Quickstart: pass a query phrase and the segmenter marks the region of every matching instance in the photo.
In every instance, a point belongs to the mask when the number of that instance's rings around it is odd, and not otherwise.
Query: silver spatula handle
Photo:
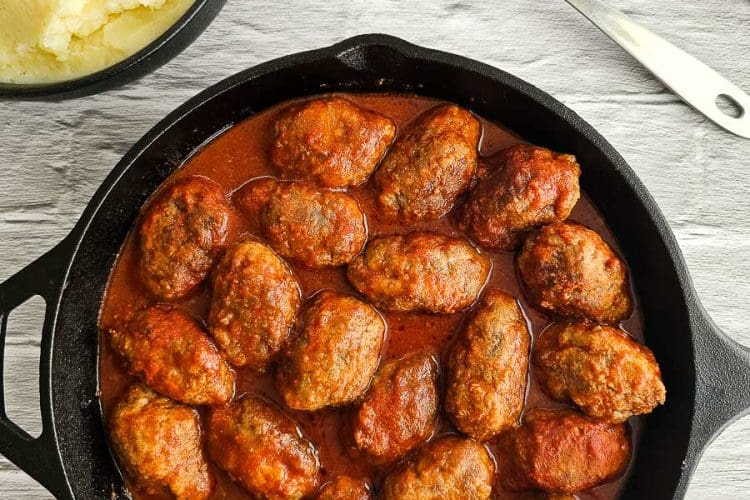
[[[689,104],[723,128],[741,137],[750,138],[750,97],[738,87],[695,58],[641,26],[622,13],[598,0],[566,0],[575,8],[646,67],[660,80]],[[718,96],[725,96],[738,107],[739,115],[735,117],[727,114],[716,105]]]

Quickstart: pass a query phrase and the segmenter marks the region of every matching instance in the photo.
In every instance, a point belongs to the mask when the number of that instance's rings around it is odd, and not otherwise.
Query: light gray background
[[[536,85],[569,106],[601,132],[630,163],[659,203],[679,240],[699,294],[710,314],[729,336],[750,345],[750,260],[750,142],[727,134],[682,103],[562,0],[462,1],[357,0],[342,2],[231,0],[213,24],[188,50],[158,71],[125,88],[84,99],[54,103],[0,102],[0,280],[4,280],[66,236],[99,184],[128,148],[163,116],[200,90],[238,71],[275,57],[330,44],[356,34],[382,31],[417,43],[474,58],[504,69]],[[746,0],[612,0],[613,4],[750,91],[750,2]],[[693,479],[688,498],[732,499],[750,496],[750,417],[735,423],[709,447]],[[39,426],[36,369],[39,336],[34,311],[15,313],[7,341],[6,389],[12,415],[23,425]],[[46,491],[0,456],[0,498],[23,499],[48,497]]]

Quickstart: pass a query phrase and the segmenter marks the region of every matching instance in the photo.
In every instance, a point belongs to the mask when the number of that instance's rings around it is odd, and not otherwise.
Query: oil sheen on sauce
[[[270,164],[269,153],[273,138],[273,122],[282,104],[251,117],[230,128],[194,154],[166,183],[185,176],[200,175],[217,181],[230,194],[252,178],[278,174]],[[139,281],[137,246],[131,230],[112,272],[100,315],[100,396],[105,419],[124,391],[135,380],[127,372],[121,359],[111,350],[107,337],[107,330],[123,326],[135,312],[155,301]],[[388,470],[381,470],[352,455],[345,440],[347,417],[347,409],[328,409],[312,413],[287,411],[300,425],[303,431],[319,450],[322,474],[321,484],[341,474],[364,478],[376,486]],[[389,328],[382,355],[383,360],[398,358],[415,349],[430,352],[443,361],[454,337],[459,330],[467,313],[443,316],[414,313],[384,313]],[[512,253],[485,253],[493,260],[493,272],[486,287],[500,289],[516,297],[524,310],[533,336],[538,335],[550,322],[550,318],[534,308],[525,300],[517,279]],[[409,120],[440,101],[411,95],[375,94],[346,94],[346,98],[394,119],[400,130]],[[459,235],[448,215],[437,221],[405,227],[382,220],[375,209],[372,185],[368,183],[349,190],[367,214],[369,237],[427,229],[451,235]],[[345,267],[311,271],[290,261],[307,298],[322,289],[332,289],[350,293],[357,293],[345,279]],[[492,155],[504,148],[524,141],[497,125],[482,119],[484,128],[479,154],[493,167]],[[596,230],[617,250],[617,242],[599,212],[583,193],[570,218]],[[237,395],[254,390],[279,403],[279,399],[269,376],[255,376],[248,370],[238,369]],[[192,297],[178,302],[180,306],[205,322],[211,297],[205,285]],[[627,475],[627,471],[619,479],[577,495],[580,500],[617,498]],[[241,499],[251,497],[214,466],[218,481],[215,498]],[[530,374],[525,411],[539,407],[560,407],[565,405],[549,400]],[[256,221],[234,214],[230,240],[244,233],[259,235]],[[636,298],[633,316],[621,324],[637,340],[643,341],[640,308]],[[436,435],[455,431],[442,415],[436,427]],[[635,451],[640,427],[637,416],[629,421]],[[520,498],[519,494],[505,491],[496,486],[494,497],[498,499]],[[127,481],[137,499],[159,498],[139,492],[137,485]],[[493,442],[487,442],[488,449],[494,453]],[[520,495],[528,499],[547,496]],[[201,410],[201,418],[205,418],[205,410]]]

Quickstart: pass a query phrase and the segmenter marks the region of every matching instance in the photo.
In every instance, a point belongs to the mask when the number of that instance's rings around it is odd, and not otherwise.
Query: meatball
[[[328,406],[340,406],[351,402],[359,397],[366,391],[377,368],[386,326],[384,320],[373,307],[351,296],[329,291],[323,291],[314,297],[301,316],[301,331],[288,347],[276,373],[275,383],[279,393],[287,406],[293,409],[314,411]]]
[[[161,192],[149,205],[142,217],[139,232],[139,242],[141,257],[139,262],[141,279],[148,289],[160,299],[173,300],[184,297],[194,290],[207,276],[216,259],[225,248],[230,220],[230,208],[225,199],[225,194],[219,185],[206,178],[193,176],[176,182]]]
[[[580,168],[574,156],[556,153],[544,148],[525,145],[518,145],[505,150],[499,156],[499,170],[480,182],[472,192],[466,203],[461,207],[458,224],[461,230],[484,248],[499,251],[512,251],[520,246],[527,232],[541,225],[566,220],[579,198],[579,184]]]
[[[365,482],[353,479],[347,476],[339,476],[334,480],[324,485],[317,494],[316,500],[369,500],[371,496],[369,488]]]
[[[182,499],[208,499],[214,488],[215,482],[201,447],[201,432],[197,411],[159,395],[142,385],[136,384],[127,391],[124,397],[114,408],[109,420],[110,443],[121,464],[132,478],[149,493],[155,495],[170,492],[174,497]]]
[[[418,311],[434,313],[450,314],[462,311],[476,301],[488,278],[492,263],[465,240],[425,231],[418,231],[405,235],[386,236],[372,240],[366,245],[364,252],[352,261],[347,270],[348,279],[359,291],[380,307],[391,311],[402,312]]]
[[[481,441],[486,440],[518,423],[524,404],[529,359],[530,337],[525,318],[515,298],[498,290],[491,290],[485,296],[465,327],[461,336],[452,349],[448,359],[447,384],[445,408],[455,426],[464,433]]]
[[[207,447],[210,456],[215,463],[250,492],[260,498],[274,499],[279,498],[298,499],[314,493],[319,479],[319,460],[314,445],[304,438],[298,425],[278,408],[260,397],[252,394],[246,394],[240,399],[226,406],[213,408],[208,418],[207,431]]]
[[[535,375],[544,389],[552,398],[563,401],[572,400],[588,415],[614,423],[623,422],[633,415],[649,413],[658,405],[665,402],[666,391],[661,379],[660,370],[653,353],[646,347],[636,342],[622,330],[608,326],[558,323],[550,326],[542,333],[535,344],[534,363]]]
[[[280,351],[288,338],[301,302],[300,288],[289,267],[269,246],[249,238],[244,238],[232,244],[216,268],[213,283],[213,295],[208,319],[209,329],[231,363],[237,366],[248,366],[258,371],[264,371],[275,354]]]
[[[378,463],[391,462],[406,455],[410,451],[429,438],[433,433],[438,412],[439,399],[437,362],[427,353],[413,352],[401,359],[388,362],[382,365],[376,374],[371,387],[364,399],[354,413],[353,422],[353,435],[356,448]]]
[[[568,410],[535,409],[526,415],[522,426],[501,435],[498,441],[498,464],[499,476],[505,487],[514,490],[537,489],[558,493],[573,493],[593,487],[617,476],[624,470],[630,455],[630,441],[625,425],[596,421],[578,413]]]
[[[275,139],[271,155],[273,164],[289,178],[313,179],[323,186],[340,188],[365,183],[395,137],[395,125],[389,118],[362,108],[345,99],[333,97],[310,100],[291,106],[285,110],[275,125]]]
[[[511,498],[514,500],[583,500],[574,494],[562,494],[531,490],[521,491],[510,492],[505,489],[500,496],[500,498]],[[594,494],[599,498],[598,492]],[[606,494],[601,496],[603,498]]]
[[[382,493],[383,500],[444,500],[489,499],[492,491],[494,464],[486,449],[479,443],[473,440],[452,435],[435,440],[424,447],[415,456],[385,478]]]
[[[570,222],[561,222],[546,226],[528,236],[517,259],[519,273],[531,301],[538,306],[561,316],[579,319],[588,319],[601,323],[615,323],[629,316],[632,308],[627,269],[623,261],[597,233],[581,225]]]
[[[226,403],[233,395],[235,374],[217,348],[205,334],[199,323],[186,313],[169,305],[157,305],[148,308],[134,317],[125,331],[117,329],[111,331],[110,339],[112,345],[128,362],[130,372],[140,378],[156,391],[178,401],[194,405],[209,405]]]
[[[291,184],[291,181],[281,181],[273,177],[264,176],[253,179],[246,183],[232,196],[235,203],[239,208],[241,212],[251,218],[259,218],[261,212],[269,202],[272,196],[276,196],[280,186]]]
[[[378,204],[384,215],[390,218],[411,222],[437,219],[451,210],[458,196],[471,186],[477,167],[477,148],[481,133],[481,124],[471,113],[454,105],[442,105],[427,111],[408,126],[403,135],[394,143],[374,177],[378,192]]]
[[[360,252],[366,241],[367,235],[366,219],[356,200],[346,193],[317,188],[309,184],[298,182],[276,182],[265,178],[248,184],[238,193],[240,206],[247,207],[245,211],[259,216],[262,235],[278,253],[285,257],[295,259],[310,268],[322,268],[347,264]],[[260,209],[257,213],[246,210],[259,205]]]

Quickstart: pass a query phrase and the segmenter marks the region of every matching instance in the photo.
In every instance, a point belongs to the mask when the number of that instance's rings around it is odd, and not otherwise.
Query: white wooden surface
[[[680,242],[702,301],[717,323],[732,337],[750,346],[750,258],[750,141],[728,135],[687,107],[561,0],[431,0],[427,1],[383,0],[320,1],[230,0],[221,14],[197,42],[165,67],[128,87],[85,99],[52,103],[26,102],[0,102],[0,280],[4,280],[65,236],[104,177],[134,142],[169,111],[204,88],[240,70],[279,56],[330,44],[349,36],[371,32],[389,33],[423,45],[461,54],[500,67],[546,90],[579,113],[610,140],[634,168],[660,204]],[[750,90],[750,2],[746,0],[611,0],[614,5],[714,67],[746,90]],[[690,499],[730,499],[750,497],[750,417],[735,423],[707,450],[687,494]],[[32,313],[15,314],[6,349],[6,385],[12,413],[21,424],[38,426],[36,360],[39,335]],[[31,479],[0,456],[0,498],[17,499],[45,498],[49,495]]]

